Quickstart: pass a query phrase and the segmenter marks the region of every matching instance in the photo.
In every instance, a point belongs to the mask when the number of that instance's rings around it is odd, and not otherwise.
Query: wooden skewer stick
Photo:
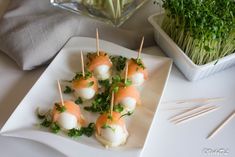
[[[96,41],[97,53],[98,57],[99,55],[100,50],[99,43],[99,35],[98,28],[96,28]]]
[[[192,109],[192,106],[181,106],[179,107],[170,107],[158,108],[161,110],[168,111],[181,110],[187,110]],[[170,119],[171,119],[171,118],[170,117]]]
[[[128,60],[126,63],[125,76],[125,83],[124,81],[125,85],[127,83],[128,73]]]
[[[83,77],[85,77],[85,73],[84,64],[83,54],[82,49],[80,53],[81,55],[81,59],[82,73]]]
[[[204,108],[206,106],[195,106],[197,107],[193,107],[182,112],[168,119],[171,121],[175,120],[176,119],[187,115],[188,114],[192,113],[192,112],[197,110],[201,108]]]
[[[176,103],[181,104],[185,103],[189,103],[194,102],[192,103],[196,102],[200,103],[211,102],[224,100],[225,99],[220,97],[216,97],[214,98],[199,98],[186,100],[182,100],[176,101]]]
[[[210,102],[221,101],[225,99],[222,97],[216,97],[214,98],[202,98],[188,99],[183,100],[169,101],[163,102],[164,104],[175,103],[179,104],[192,103],[205,103]]]
[[[110,114],[112,117],[114,103],[114,91],[112,91],[111,102],[110,110]]]
[[[215,134],[216,136],[216,132],[217,134],[227,123],[228,125],[228,123],[235,115],[235,111],[234,111],[229,115],[215,128],[207,137],[207,139],[209,139],[213,137]]]
[[[59,80],[57,80],[57,83],[60,97],[62,105],[63,106],[64,106],[64,102],[62,94],[62,92]]]
[[[142,39],[139,51],[138,50],[138,55],[137,59],[140,59],[141,58],[141,54],[144,42],[144,37],[142,37]]]
[[[209,111],[212,111],[219,108],[215,106],[210,106],[212,107],[209,107],[205,109],[199,111],[191,115],[183,117],[184,118],[179,119],[176,121],[173,122],[176,124],[178,124],[187,120],[191,120],[190,119],[198,117],[203,115],[207,113],[209,113]]]

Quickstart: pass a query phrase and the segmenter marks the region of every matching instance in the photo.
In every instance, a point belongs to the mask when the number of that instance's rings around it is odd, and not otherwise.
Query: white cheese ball
[[[144,78],[144,74],[142,73],[136,72],[138,73],[133,74],[130,78],[132,82],[133,85],[138,86],[142,85],[144,83],[145,79]]]
[[[106,65],[101,65],[97,66],[94,70],[94,74],[98,80],[104,80],[109,78],[111,74],[110,73],[110,67]]]
[[[80,128],[80,125],[78,125],[77,120],[77,118],[73,115],[67,112],[64,112],[60,114],[57,121],[60,127],[61,126],[63,129],[68,130],[75,128]]]
[[[126,97],[119,103],[124,107],[124,111],[126,112],[130,112],[134,111],[134,110],[136,106],[137,101],[133,98],[131,97]]]
[[[92,87],[87,87],[89,88],[85,88],[77,89],[75,90],[78,96],[79,97],[80,97],[87,100],[92,99],[95,95],[96,92],[95,91]]]
[[[125,143],[128,136],[128,134],[127,130],[126,130],[122,127],[118,125],[114,125],[114,124],[112,125],[108,125],[112,128],[107,128],[103,129],[102,127],[100,134],[101,135],[96,135],[97,139],[101,142],[106,146],[115,147]]]

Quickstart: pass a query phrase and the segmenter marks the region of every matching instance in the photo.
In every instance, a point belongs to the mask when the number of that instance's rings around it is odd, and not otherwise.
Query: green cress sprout
[[[216,61],[221,58],[235,52],[235,0],[163,0],[163,5],[162,5],[165,10],[165,15],[161,26],[163,29],[175,42],[195,64],[202,65],[208,63],[212,61]]]

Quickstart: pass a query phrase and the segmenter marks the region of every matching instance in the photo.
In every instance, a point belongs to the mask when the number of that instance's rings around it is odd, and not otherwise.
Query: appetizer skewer
[[[100,51],[99,46],[99,36],[98,29],[96,29],[96,37],[97,53],[88,54],[88,70],[94,73],[95,77],[99,80],[104,80],[109,78],[111,74],[111,71],[112,63],[107,54],[107,53]]]
[[[118,87],[118,91],[115,94],[115,100],[114,104],[117,105],[121,105],[123,107],[123,111],[121,111],[125,113],[129,112],[133,112],[135,109],[137,104],[141,104],[140,96],[139,92],[136,88],[135,86],[131,85],[127,85],[128,78],[128,64],[126,64],[125,75],[124,83],[120,83]]]
[[[99,141],[107,147],[116,147],[120,145],[125,144],[128,136],[128,132],[126,128],[125,122],[120,113],[119,112],[115,112],[113,111],[114,97],[114,92],[112,92],[111,105],[110,109],[110,113],[105,113],[103,114],[97,119],[95,127],[96,127],[96,137],[98,141]]]
[[[81,128],[82,125],[84,125],[84,121],[85,122],[80,110],[80,108],[78,105],[71,101],[64,101],[62,96],[61,89],[59,81],[58,82],[58,87],[60,95],[61,102],[59,103],[55,103],[54,107],[52,111],[52,118],[53,122],[57,123],[59,126],[66,130],[69,130],[75,128]]]
[[[143,36],[141,43],[140,48],[138,52],[138,57],[135,59],[133,58],[129,60],[128,65],[128,70],[129,68],[128,74],[128,78],[132,81],[133,85],[138,86],[142,85],[143,84],[146,79],[147,81],[148,75],[145,65],[144,67],[144,65],[143,61],[141,59],[141,54],[144,41],[144,37]]]
[[[84,66],[83,54],[81,50],[81,58],[82,70],[82,74],[80,74],[80,73],[76,75],[72,82],[72,86],[76,93],[80,98],[88,100],[93,98],[98,90],[98,84],[96,79],[89,71],[85,73]]]

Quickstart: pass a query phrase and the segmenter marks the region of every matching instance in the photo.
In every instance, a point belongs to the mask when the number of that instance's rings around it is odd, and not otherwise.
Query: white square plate
[[[87,52],[95,51],[95,39],[80,37],[72,37],[55,58],[25,97],[21,102],[0,131],[2,135],[23,138],[38,141],[56,149],[67,156],[81,156],[86,157],[90,156],[103,157],[109,156],[116,157],[135,157],[140,156],[145,144],[151,136],[148,133],[151,128],[151,125],[154,121],[158,105],[162,96],[170,71],[172,63],[171,59],[164,57],[159,57],[150,55],[142,54],[142,58],[149,72],[149,80],[146,81],[141,91],[142,106],[138,107],[133,115],[126,118],[127,122],[127,126],[130,136],[129,136],[126,144],[120,147],[116,148],[105,149],[99,142],[97,142],[94,136],[89,138],[84,136],[77,139],[72,139],[62,134],[57,135],[49,132],[44,129],[41,129],[36,126],[39,122],[35,113],[36,108],[39,107],[45,109],[52,108],[54,102],[59,100],[57,88],[56,84],[56,80],[69,80],[73,77],[75,72],[81,71],[80,62],[80,50]],[[134,57],[138,54],[134,51],[130,50],[109,42],[100,40],[101,49],[109,53],[109,55],[121,55],[129,58]],[[82,110],[83,114],[86,118],[91,120],[91,113]]]

